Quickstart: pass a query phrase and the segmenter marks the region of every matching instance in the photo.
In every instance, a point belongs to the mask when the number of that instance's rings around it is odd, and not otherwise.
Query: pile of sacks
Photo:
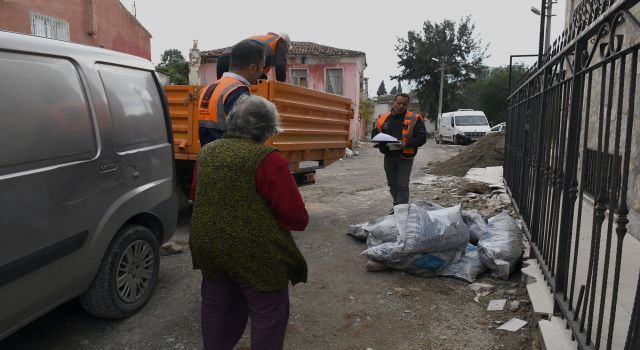
[[[517,222],[505,211],[485,221],[477,211],[463,211],[459,205],[447,209],[427,201],[419,201],[394,207],[394,214],[378,218],[369,222],[350,226],[347,234],[366,242],[368,248],[361,253],[371,260],[388,268],[400,270],[422,277],[449,276],[472,282],[489,268],[495,277],[508,280],[522,254],[523,242],[523,233]]]

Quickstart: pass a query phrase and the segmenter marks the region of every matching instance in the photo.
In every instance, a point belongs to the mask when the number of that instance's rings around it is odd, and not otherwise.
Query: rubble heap
[[[443,176],[445,175],[463,177],[472,168],[482,168],[486,167],[499,166],[503,164],[504,154],[505,135],[503,131],[499,133],[493,133],[486,135],[471,145],[464,148],[460,153],[444,162],[437,163],[429,167],[424,169],[428,174]]]

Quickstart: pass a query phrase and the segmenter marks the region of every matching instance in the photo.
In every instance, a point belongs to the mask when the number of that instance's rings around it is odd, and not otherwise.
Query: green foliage
[[[445,72],[445,81],[443,97],[443,112],[464,107],[464,100],[462,94],[462,88],[465,84],[474,80],[482,70],[482,62],[487,56],[487,48],[474,34],[475,27],[469,16],[456,22],[446,19],[439,23],[428,21],[423,23],[422,31],[409,31],[406,38],[400,38],[396,47],[399,59],[398,63],[402,70],[400,74],[391,78],[393,79],[414,82],[423,109],[427,115],[437,115],[441,65],[444,64]],[[433,57],[441,62],[436,62]]]
[[[391,90],[389,94],[392,95],[396,95],[398,93],[397,89],[398,88],[394,86]]]
[[[482,72],[476,80],[466,85],[463,90],[463,94],[465,102],[465,108],[471,108],[484,111],[492,126],[505,121],[506,113],[509,76],[509,66],[502,66],[493,68],[484,67]],[[522,65],[512,65],[512,84],[515,84],[526,72],[526,68]]]
[[[375,105],[372,99],[362,99],[360,100],[359,109],[359,116],[364,123],[366,125],[367,125],[371,122],[375,109]]]
[[[402,93],[403,91],[402,86],[400,81],[398,81],[397,92],[398,93]]]
[[[161,56],[161,62],[156,66],[156,70],[169,76],[170,84],[175,85],[189,85],[189,65],[179,50],[175,49],[167,49]]]
[[[381,81],[381,82],[377,91],[377,96],[383,96],[387,94],[387,91],[384,82],[385,81]]]

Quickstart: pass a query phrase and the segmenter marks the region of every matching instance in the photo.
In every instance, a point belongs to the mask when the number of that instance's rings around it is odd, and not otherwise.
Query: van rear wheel
[[[154,235],[148,228],[138,225],[125,225],[120,230],[106,252],[99,270],[89,290],[80,297],[80,302],[86,311],[96,316],[110,318],[124,318],[133,314],[145,305],[150,298],[157,283],[160,259],[159,254],[159,245]]]

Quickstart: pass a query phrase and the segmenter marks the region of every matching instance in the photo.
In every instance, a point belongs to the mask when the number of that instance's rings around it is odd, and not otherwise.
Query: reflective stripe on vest
[[[226,119],[227,115],[224,110],[224,102],[230,93],[239,88],[246,85],[240,81],[230,77],[224,76],[213,84],[202,90],[199,101],[199,113],[198,118],[200,127],[211,128],[222,130],[226,130]]]
[[[255,36],[248,38],[254,40],[260,43],[268,49],[269,50],[265,53],[270,56],[271,54],[272,58],[275,52],[278,40],[282,38],[281,37],[275,34],[267,34],[265,35]]]
[[[406,143],[412,138],[413,134],[414,127],[418,119],[418,116],[411,112],[406,112],[403,123],[402,134],[402,141]],[[388,118],[391,114],[391,111],[380,115],[376,123],[377,129],[381,132],[383,132],[383,129],[389,129],[385,124]],[[408,155],[413,155],[416,153],[414,148],[410,147],[404,147],[402,153]]]

